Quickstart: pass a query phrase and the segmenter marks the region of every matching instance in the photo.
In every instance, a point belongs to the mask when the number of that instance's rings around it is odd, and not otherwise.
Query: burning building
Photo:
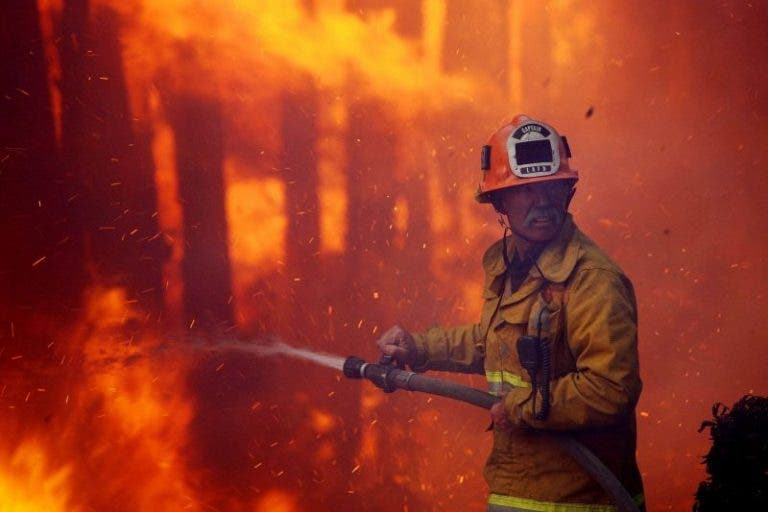
[[[319,351],[374,357],[373,339],[395,321],[419,330],[434,322],[473,321],[480,311],[481,251],[499,236],[494,216],[474,203],[480,145],[503,120],[520,111],[554,120],[568,136],[583,177],[573,207],[577,221],[615,257],[636,283],[640,309],[642,373],[646,387],[639,406],[639,456],[650,510],[690,510],[707,445],[695,431],[713,401],[732,402],[744,393],[767,394],[764,358],[766,255],[766,160],[761,149],[768,146],[765,51],[768,9],[760,3],[733,1],[692,5],[662,2],[455,0],[306,0],[247,2],[65,0],[9,1],[2,5],[0,200],[0,408],[0,511],[11,510],[483,510],[485,492],[480,469],[491,440],[483,433],[487,416],[422,396],[386,395],[311,365],[221,349],[227,344],[276,336]]]

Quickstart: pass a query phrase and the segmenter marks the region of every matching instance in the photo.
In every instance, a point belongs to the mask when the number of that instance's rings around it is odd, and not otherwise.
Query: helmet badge
[[[554,130],[540,122],[529,122],[520,126],[510,134],[506,144],[510,167],[514,175],[520,178],[528,178],[552,175],[558,171],[560,165],[559,142],[559,137]]]

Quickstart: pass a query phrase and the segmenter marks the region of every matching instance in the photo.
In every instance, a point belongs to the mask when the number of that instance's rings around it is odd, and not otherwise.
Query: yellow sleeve
[[[417,346],[417,362],[414,366],[413,371],[439,370],[466,373],[475,373],[484,374],[484,345],[481,340],[483,335],[479,324],[470,324],[448,329],[434,327],[423,333],[412,334]]]
[[[587,269],[579,272],[569,288],[566,309],[566,326],[567,342],[576,362],[576,370],[551,382],[551,405],[548,417],[541,421],[534,419],[529,389],[515,389],[506,396],[505,405],[511,420],[516,423],[524,423],[536,428],[560,430],[612,425],[623,421],[634,409],[642,388],[639,372],[637,344],[637,311],[632,285],[626,277],[610,269]],[[537,399],[537,409],[541,401],[540,395]]]

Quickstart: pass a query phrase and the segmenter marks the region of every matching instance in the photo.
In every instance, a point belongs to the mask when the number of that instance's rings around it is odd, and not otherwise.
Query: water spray
[[[251,352],[261,356],[279,355],[283,355],[315,363],[319,365],[342,371],[346,360],[342,357],[291,346],[284,342],[275,340],[270,345],[250,344],[245,344],[241,343],[228,345],[227,348],[232,348],[235,350]]]
[[[253,354],[260,357],[275,356],[286,356],[311,362],[332,369],[343,371],[344,357],[293,346],[286,343],[275,337],[270,337],[264,340],[254,340],[250,342],[231,340],[218,340],[214,342],[208,342],[202,339],[191,339],[180,347],[197,351],[210,352],[243,352]],[[172,348],[167,345],[162,345],[162,349]],[[179,348],[179,345],[173,345],[173,348]]]

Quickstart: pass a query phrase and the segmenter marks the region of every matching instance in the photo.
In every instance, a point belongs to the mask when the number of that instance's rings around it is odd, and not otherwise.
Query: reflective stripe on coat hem
[[[548,502],[497,494],[490,494],[488,501],[487,512],[616,512],[617,508],[612,505],[601,504],[561,503]]]
[[[486,377],[488,384],[490,394],[501,394],[501,392],[510,391],[509,387],[530,388],[530,383],[526,382],[520,376],[508,372],[492,371],[486,371]]]

